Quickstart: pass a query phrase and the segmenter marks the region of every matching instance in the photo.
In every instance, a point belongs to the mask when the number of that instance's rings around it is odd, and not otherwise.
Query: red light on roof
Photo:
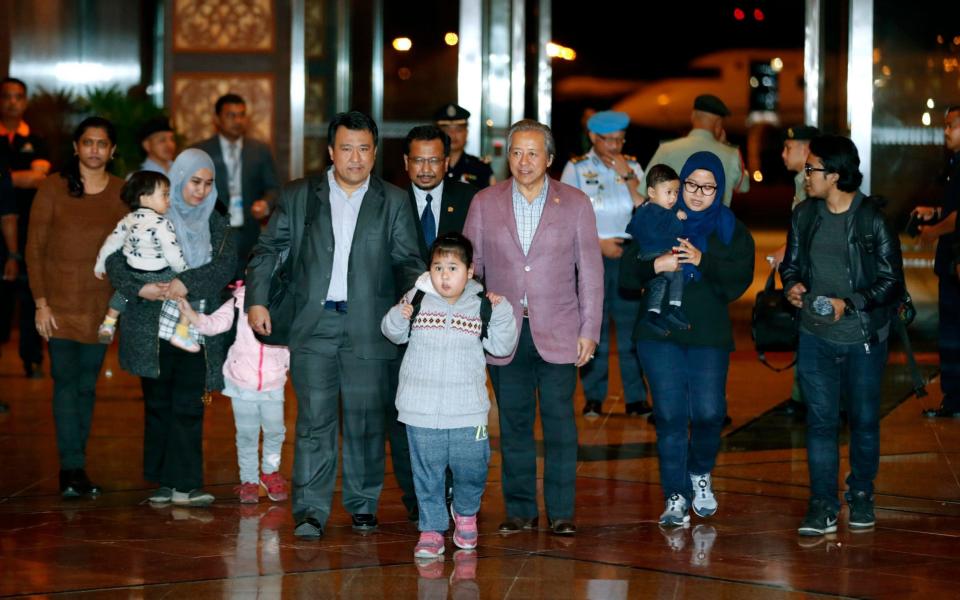
[[[760,9],[758,8],[753,10],[753,16],[756,21],[763,21],[765,17],[764,12]]]
[[[740,21],[744,20],[745,16],[745,14],[743,10],[739,8],[735,8],[734,11],[733,15],[736,20]]]

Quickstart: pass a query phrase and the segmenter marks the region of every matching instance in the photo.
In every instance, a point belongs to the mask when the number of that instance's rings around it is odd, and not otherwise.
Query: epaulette
[[[580,156],[574,157],[570,159],[570,163],[577,164],[587,159],[589,157],[586,155],[582,155]]]

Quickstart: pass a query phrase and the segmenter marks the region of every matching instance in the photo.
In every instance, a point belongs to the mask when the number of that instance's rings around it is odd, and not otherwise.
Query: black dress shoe
[[[957,410],[945,407],[941,405],[938,409],[927,409],[922,412],[923,416],[929,418],[960,418],[960,410]]]
[[[80,491],[74,486],[74,470],[67,470],[61,469],[59,472],[59,487],[62,498],[79,498],[81,495]]]
[[[84,495],[94,497],[98,496],[102,493],[102,489],[97,485],[90,481],[84,469],[78,469],[74,471],[74,484],[83,496]]]
[[[806,405],[802,402],[790,398],[785,402],[783,409],[783,413],[791,417],[802,418],[806,413]]]
[[[506,520],[499,525],[498,530],[499,533],[515,533],[524,530],[536,530],[538,527],[538,516],[529,519],[520,517],[512,517],[508,516]]]
[[[652,413],[652,408],[647,401],[642,401],[638,402],[625,404],[625,413],[629,416],[643,416]]]
[[[378,520],[374,514],[362,513],[352,514],[352,529],[359,532],[369,532],[375,530],[378,525]]]
[[[313,517],[307,517],[299,521],[298,521],[294,530],[294,535],[299,538],[316,539],[322,537],[324,532],[323,527],[319,520]]]
[[[576,527],[573,521],[565,519],[549,520],[549,526],[553,535],[571,536],[576,533]]]
[[[582,412],[583,416],[588,417],[599,417],[602,413],[602,403],[595,401],[591,401],[587,400]]]

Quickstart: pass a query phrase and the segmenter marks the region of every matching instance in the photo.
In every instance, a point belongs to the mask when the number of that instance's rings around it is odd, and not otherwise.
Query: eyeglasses
[[[431,167],[438,167],[443,163],[444,159],[436,157],[428,158],[417,157],[408,160],[418,167],[423,167],[426,163]]]
[[[605,143],[613,145],[623,145],[625,142],[625,136],[604,135],[594,134]]]
[[[700,185],[693,181],[688,180],[684,182],[684,188],[686,192],[691,194],[700,192],[703,196],[710,197],[716,194],[717,186],[713,184]]]
[[[813,172],[827,172],[826,168],[818,168],[813,166],[809,164],[804,164],[803,171],[806,177],[810,177]]]

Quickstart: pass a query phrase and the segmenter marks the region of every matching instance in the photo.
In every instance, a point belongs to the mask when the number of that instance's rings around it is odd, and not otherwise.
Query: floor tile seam
[[[960,489],[960,477],[958,477],[957,469],[953,465],[948,456],[944,451],[944,457],[947,462],[947,465],[953,477],[955,485]],[[940,435],[936,428],[931,428],[933,431],[934,438],[941,450],[944,450],[942,440]]]
[[[511,593],[516,585],[520,578],[519,574],[522,573],[528,562],[530,558],[530,554],[526,554],[523,558],[521,563],[514,576],[509,586],[503,595],[504,599],[511,597]]]
[[[536,555],[554,559],[565,560],[618,567],[633,570],[671,575],[683,578],[689,578],[748,586],[781,591],[803,593],[822,597],[852,599],[857,597],[840,595],[801,589],[773,584],[747,580],[741,580],[716,576],[692,573],[685,571],[674,571],[653,567],[646,567],[594,559],[588,559],[571,556],[560,556],[551,554],[547,552],[557,552],[557,550],[548,550],[535,553]],[[763,560],[747,557],[758,562],[770,562]],[[838,568],[832,568],[836,570],[843,570]]]

